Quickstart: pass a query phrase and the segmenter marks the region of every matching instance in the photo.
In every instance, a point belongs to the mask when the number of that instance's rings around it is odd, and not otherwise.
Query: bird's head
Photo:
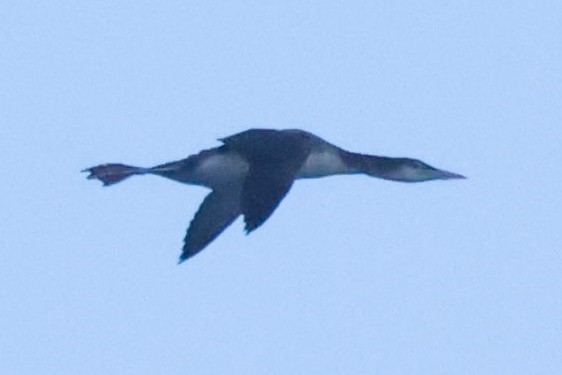
[[[405,158],[393,158],[388,161],[388,168],[386,168],[383,178],[396,181],[407,182],[420,182],[439,179],[445,180],[448,179],[462,179],[467,178],[462,175],[433,167],[417,159]]]

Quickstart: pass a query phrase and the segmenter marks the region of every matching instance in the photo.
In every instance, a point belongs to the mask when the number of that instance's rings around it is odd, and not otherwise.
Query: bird
[[[414,158],[378,156],[348,151],[336,146],[309,132],[297,129],[250,129],[218,140],[223,144],[182,159],[146,168],[117,163],[101,164],[81,171],[89,173],[87,178],[100,180],[104,186],[110,186],[132,176],[149,174],[163,177],[182,183],[207,187],[212,190],[204,199],[188,227],[179,261],[181,263],[197,254],[215,239],[242,214],[244,219],[246,235],[260,227],[272,214],[289,191],[295,180],[322,177],[334,175],[361,174],[386,180],[411,183],[433,180],[465,179],[463,175],[436,168]]]

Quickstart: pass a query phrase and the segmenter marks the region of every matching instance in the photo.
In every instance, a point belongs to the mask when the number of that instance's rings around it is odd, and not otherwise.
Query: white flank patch
[[[297,176],[299,178],[310,178],[327,176],[329,175],[346,173],[349,169],[342,161],[339,155],[336,151],[327,151],[315,152],[311,153],[300,170]]]

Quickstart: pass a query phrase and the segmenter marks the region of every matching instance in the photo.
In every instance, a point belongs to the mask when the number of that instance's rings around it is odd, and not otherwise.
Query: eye
[[[414,167],[417,169],[424,170],[433,170],[434,168],[426,164],[425,163],[418,160],[415,163]]]

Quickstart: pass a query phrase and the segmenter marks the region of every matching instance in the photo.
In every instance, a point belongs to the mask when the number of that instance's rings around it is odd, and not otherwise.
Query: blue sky
[[[562,130],[562,3],[553,1],[339,1],[210,1],[202,2],[94,1],[13,1],[0,4],[0,148],[2,156],[0,263],[0,372],[7,374],[493,374],[556,374],[562,367],[562,180],[560,173]],[[267,224],[247,237],[239,220],[197,257],[180,266],[176,265],[186,227],[207,191],[153,177],[136,178],[107,189],[83,177],[79,170],[107,161],[147,166],[177,159],[217,145],[215,139],[252,127],[306,129],[346,149],[382,155],[417,157],[437,167],[468,175],[470,180],[405,185],[355,175],[298,182]]]

